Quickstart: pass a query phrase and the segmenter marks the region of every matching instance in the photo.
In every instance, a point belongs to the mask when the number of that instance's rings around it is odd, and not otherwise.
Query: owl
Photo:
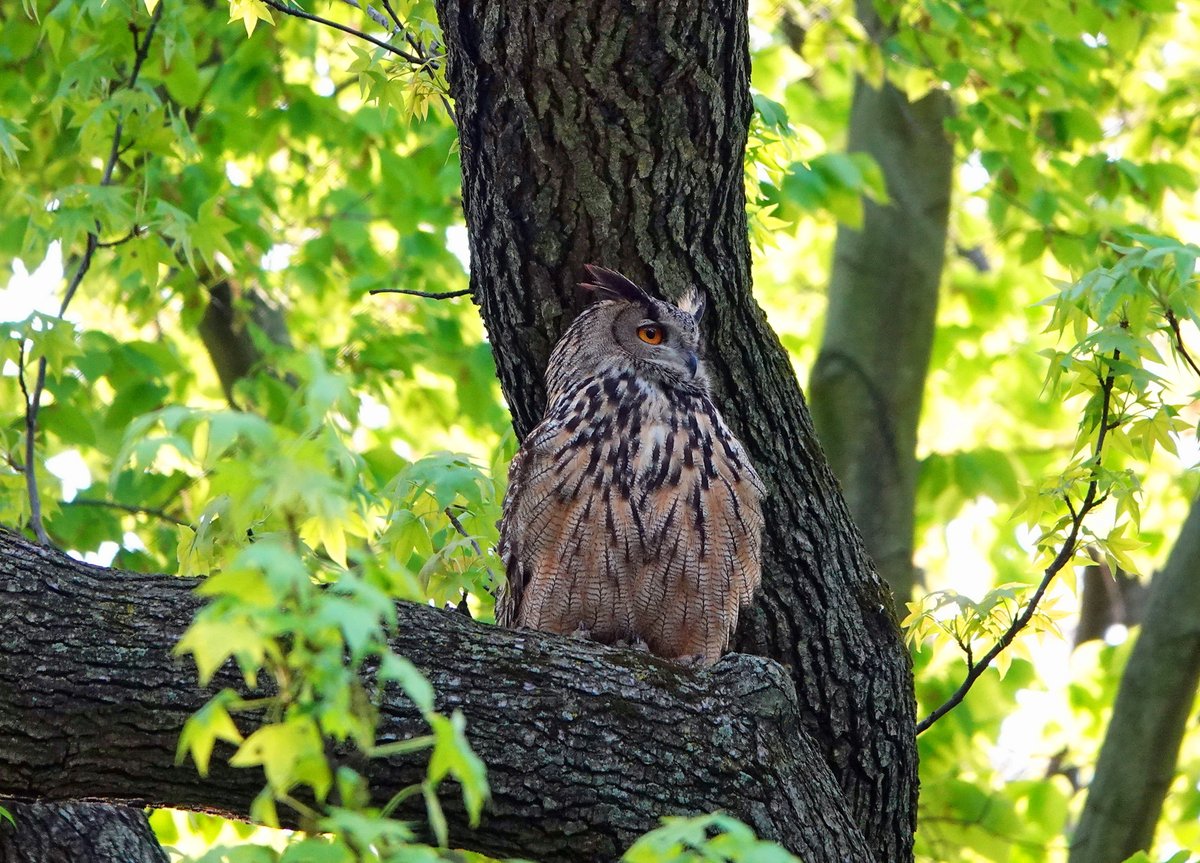
[[[495,603],[498,624],[584,637],[607,643],[643,647],[657,655],[689,664],[711,665],[729,645],[742,608],[749,604],[760,582],[763,486],[748,457],[713,403],[703,362],[698,325],[704,309],[703,295],[690,288],[677,306],[655,299],[617,272],[588,265],[589,281],[581,285],[596,300],[574,321],[552,352],[546,377],[548,405],[542,421],[524,441],[512,463],[501,521],[499,547],[507,577]]]

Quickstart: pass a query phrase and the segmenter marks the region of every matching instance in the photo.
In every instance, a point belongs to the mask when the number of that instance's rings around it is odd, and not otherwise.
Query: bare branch
[[[76,497],[69,501],[63,501],[64,506],[86,506],[106,508],[118,510],[132,514],[152,516],[181,526],[189,526],[188,522],[162,509],[125,504],[119,502],[107,500]]]
[[[403,29],[405,26],[401,21],[388,0],[381,0],[382,4],[396,26]]]
[[[38,406],[46,372],[46,361],[44,357],[38,362],[38,375],[32,398],[27,386],[25,375],[25,339],[19,345],[18,366],[18,380],[25,402],[25,459],[24,472],[30,504],[30,522],[40,545],[49,546],[50,541],[43,522],[34,462],[36,457],[35,448],[36,424]]]
[[[387,42],[376,38],[353,28],[313,14],[297,8],[292,8],[271,0],[264,0],[265,4],[271,8],[284,14],[321,24],[336,30],[355,36],[416,65],[422,65],[424,61],[419,57],[394,46]]]
[[[467,289],[445,292],[427,292],[414,290],[394,288],[382,288],[369,291],[369,294],[374,295],[388,293],[394,293],[422,297],[432,299],[447,299],[472,294],[471,289]]]
[[[483,552],[475,537],[467,532],[461,522],[453,512],[451,508],[447,507],[444,511],[453,526],[459,534],[468,540],[472,548],[478,555],[482,556]]]
[[[1102,395],[1101,413],[1098,424],[1099,431],[1093,451],[1092,478],[1077,511],[1067,499],[1068,508],[1072,515],[1070,530],[1058,553],[1044,572],[1043,577],[1026,607],[1010,625],[988,652],[975,665],[968,660],[968,673],[954,694],[916,725],[916,734],[920,734],[961,703],[976,681],[1011,643],[1019,632],[1027,626],[1035,614],[1039,604],[1053,579],[1074,556],[1083,522],[1087,514],[1103,503],[1107,495],[1098,496],[1098,471],[1106,437],[1109,430],[1108,419],[1111,408],[1111,396],[1115,381],[1112,365],[1120,358],[1120,350],[1114,350],[1108,373],[1101,381]]]
[[[361,6],[357,0],[343,0],[341,1],[354,8],[364,12],[374,21],[387,31],[392,34],[402,33],[405,28],[397,19],[394,23],[373,7],[368,4],[362,4]]]
[[[476,538],[467,532],[461,522],[453,512],[451,507],[446,507],[444,511],[453,526],[459,534],[468,540],[473,550],[482,559],[484,553]],[[456,610],[471,618],[467,592],[464,588],[460,602],[456,606]],[[497,584],[495,573],[485,563],[484,567],[493,585]]]
[[[119,246],[144,235],[144,229],[140,226],[135,224],[127,235],[115,240],[109,241],[97,241],[97,248],[111,248]]]
[[[1192,370],[1196,374],[1200,377],[1200,369],[1190,355],[1185,346],[1183,341],[1179,322],[1172,310],[1166,309],[1166,318],[1173,334],[1175,339],[1175,347],[1177,352]]]

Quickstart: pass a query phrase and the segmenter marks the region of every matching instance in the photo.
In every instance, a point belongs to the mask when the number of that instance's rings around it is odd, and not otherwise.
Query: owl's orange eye
[[[648,344],[655,345],[661,344],[664,338],[663,331],[660,327],[653,325],[642,325],[637,330],[637,334],[640,339]]]

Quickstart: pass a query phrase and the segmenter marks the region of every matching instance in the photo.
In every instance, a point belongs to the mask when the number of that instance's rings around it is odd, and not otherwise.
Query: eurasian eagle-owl
[[[713,404],[700,352],[699,321],[704,308],[703,295],[691,288],[676,306],[654,299],[619,273],[589,265],[590,282],[581,285],[597,298],[568,328],[552,353],[547,372],[548,406],[540,424],[527,436],[512,463],[501,521],[499,549],[508,576],[496,603],[496,622],[614,643],[644,644],[654,655],[709,665],[728,647],[742,607],[748,605],[760,581],[763,485],[744,451]]]

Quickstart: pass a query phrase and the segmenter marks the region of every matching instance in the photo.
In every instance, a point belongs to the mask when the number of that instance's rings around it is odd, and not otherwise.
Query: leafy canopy
[[[205,681],[231,660],[260,699],[222,691],[183,729],[179,756],[207,771],[221,741],[237,748],[231,762],[264,773],[257,815],[269,824],[278,805],[296,807],[317,835],[254,844],[205,817],[154,816],[161,837],[208,860],[439,859],[392,812],[407,797],[423,799],[431,836],[448,845],[438,786],[451,777],[477,818],[487,797],[486,769],[471,752],[461,716],[442,713],[423,675],[388,647],[396,599],[467,604],[478,618],[490,615],[496,513],[512,443],[483,329],[470,302],[369,292],[397,288],[441,294],[466,289],[458,163],[431,5],[423,0],[386,3],[388,13],[343,4],[27,0],[0,15],[0,262],[15,273],[0,302],[0,524],[31,524],[30,470],[46,534],[59,546],[129,569],[205,574],[208,604],[180,645]],[[887,201],[886,181],[870,158],[842,151],[854,76],[897,86],[915,100],[936,86],[952,93],[958,163],[950,261],[922,433],[919,555],[931,585],[908,619],[923,713],[946,701],[962,677],[962,656],[980,657],[1029,605],[1042,569],[1066,547],[1068,565],[1087,547],[1130,572],[1159,561],[1194,483],[1173,459],[1193,421],[1191,377],[1172,364],[1194,336],[1197,247],[1181,239],[1195,220],[1196,12],[1166,1],[1026,4],[925,1],[875,4],[888,31],[871,39],[847,2],[754,4],[754,107],[746,175],[758,296],[800,366],[813,356],[835,224],[861,225],[863,200]],[[1056,625],[1074,602],[1067,568],[1031,618],[1043,641],[1019,636],[961,705],[921,737],[923,859],[1061,860],[1079,790],[1040,753],[1063,750],[1059,763],[1090,764],[1128,645],[1077,650],[1062,697],[1037,676]],[[626,860],[790,860],[721,815],[671,822],[630,848]],[[350,743],[368,757],[428,753],[427,780],[374,806],[362,775],[326,760],[326,741]],[[1200,763],[1193,740],[1185,754],[1162,842],[1197,847]],[[424,714],[430,733],[413,741],[377,742],[374,703],[397,686]],[[999,757],[1015,727],[1029,740],[1015,768]],[[950,530],[971,532],[975,556],[951,555]],[[368,34],[374,42],[289,14],[298,10]],[[1040,698],[1045,718],[1032,724],[1017,699]]]

